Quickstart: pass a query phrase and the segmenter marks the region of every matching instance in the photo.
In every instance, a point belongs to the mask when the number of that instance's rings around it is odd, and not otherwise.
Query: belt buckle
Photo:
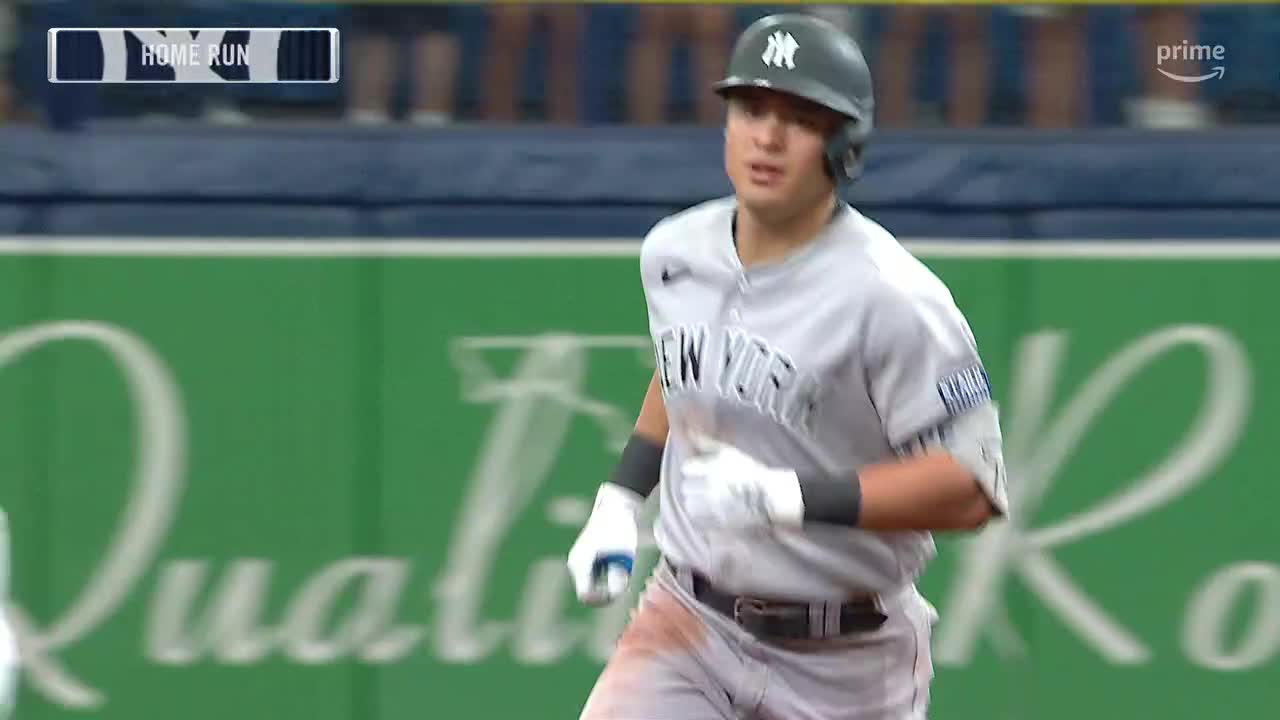
[[[736,624],[745,628],[742,617],[744,608],[748,608],[753,611],[758,617],[764,613],[766,609],[766,602],[755,598],[741,597],[735,597],[733,605],[733,618]]]

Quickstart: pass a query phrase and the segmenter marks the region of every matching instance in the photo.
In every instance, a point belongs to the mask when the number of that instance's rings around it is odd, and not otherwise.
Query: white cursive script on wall
[[[28,616],[15,601],[9,609],[28,676],[38,690],[65,705],[88,708],[103,702],[100,692],[75,679],[61,663],[56,654],[80,640],[112,616],[153,561],[162,546],[182,493],[185,455],[185,418],[176,386],[166,366],[142,341],[118,327],[92,322],[60,322],[18,330],[0,337],[0,370],[31,351],[53,342],[82,341],[98,345],[109,355],[124,376],[135,413],[136,464],[130,498],[100,563],[69,607],[45,629],[34,628]]]
[[[554,663],[579,648],[602,662],[626,621],[629,603],[622,602],[579,623],[565,622],[562,604],[570,592],[559,551],[533,563],[527,575],[521,606],[509,621],[481,621],[478,610],[486,601],[494,559],[532,491],[548,479],[570,419],[583,414],[602,428],[602,448],[615,453],[629,435],[631,421],[623,410],[585,395],[583,376],[591,351],[622,351],[642,364],[653,364],[644,337],[540,336],[536,337],[460,339],[454,346],[466,401],[495,405],[494,417],[479,444],[478,462],[449,547],[447,563],[435,587],[437,616],[435,650],[444,661],[467,663],[492,655],[509,638],[514,658],[523,663]],[[180,667],[208,659],[231,665],[253,664],[279,653],[299,664],[329,663],[349,659],[370,663],[395,663],[417,650],[428,629],[396,622],[414,562],[410,557],[341,557],[313,572],[292,595],[274,626],[264,615],[276,562],[270,558],[226,558],[219,565],[205,559],[176,559],[160,565],[147,607],[143,645],[147,661]],[[108,701],[103,692],[68,668],[59,655],[108,623],[135,591],[164,545],[184,488],[185,414],[169,368],[143,341],[123,329],[99,323],[63,322],[23,329],[0,336],[0,368],[45,345],[66,340],[87,341],[105,350],[128,384],[138,441],[130,499],[96,569],[67,609],[41,629],[15,600],[9,609],[19,640],[25,672],[34,689],[52,702],[68,708],[96,709]],[[556,525],[578,526],[588,505],[577,498],[557,498],[547,513]],[[484,357],[486,351],[516,352],[521,358],[509,376],[498,377]],[[339,598],[353,588],[356,600],[337,618]],[[652,560],[651,541],[636,571]]]
[[[617,452],[631,430],[634,410],[601,401],[587,392],[587,372],[598,353],[619,352],[648,369],[653,363],[647,337],[549,335],[541,336],[460,338],[451,347],[464,401],[494,406],[488,427],[474,449],[476,459],[433,592],[431,626],[404,623],[396,616],[406,599],[416,560],[408,557],[364,556],[332,558],[291,589],[277,619],[266,617],[278,561],[270,557],[176,558],[155,567],[155,584],[145,599],[143,654],[148,662],[180,667],[204,661],[247,666],[278,655],[297,664],[396,662],[425,647],[446,663],[478,663],[505,649],[520,664],[552,664],[579,652],[600,662],[607,658],[643,583],[633,583],[631,600],[589,614],[573,606],[561,548],[548,548],[526,568],[519,605],[509,617],[484,617],[497,559],[518,519],[532,511],[535,492],[550,481],[573,419],[588,419],[598,430],[603,452]],[[947,601],[934,655],[941,664],[966,665],[985,630],[1015,646],[1020,638],[1003,612],[1000,590],[1007,575],[1016,572],[1076,635],[1110,661],[1136,663],[1150,661],[1149,647],[1096,603],[1054,559],[1049,551],[1172,503],[1205,478],[1235,444],[1249,411],[1250,375],[1245,349],[1223,329],[1203,326],[1176,326],[1154,330],[1120,349],[1079,385],[1051,422],[1047,412],[1068,342],[1065,333],[1045,332],[1027,337],[1016,356],[1006,435],[1017,518],[1030,516],[1089,427],[1123,386],[1162,356],[1178,348],[1198,350],[1207,362],[1204,403],[1179,444],[1140,478],[1109,483],[1120,490],[1097,506],[1044,529],[997,525],[962,549],[962,556]],[[95,569],[65,609],[38,627],[16,601],[11,607],[30,684],[50,702],[91,711],[107,701],[106,693],[68,666],[61,655],[103,627],[135,596],[166,541],[184,490],[185,413],[169,368],[142,340],[120,327],[88,322],[60,322],[0,334],[0,369],[42,346],[70,341],[95,345],[118,367],[134,410],[137,442],[130,497]],[[1248,638],[1228,647],[1224,614],[1252,587],[1266,599],[1280,598],[1280,566],[1258,561],[1236,563],[1212,575],[1191,597],[1181,639],[1187,657],[1205,668],[1222,671],[1253,668],[1280,653],[1280,611],[1258,605]],[[542,509],[549,524],[571,530],[583,522],[597,478],[583,478],[580,496],[557,497]],[[515,364],[490,362],[490,353],[514,354]],[[637,573],[643,574],[654,557],[650,545]]]
[[[999,649],[1006,654],[1018,653],[1023,646],[1000,599],[1006,574],[1016,572],[1045,605],[1107,660],[1124,665],[1149,661],[1150,648],[1120,623],[1108,615],[1047,552],[1053,548],[1105,531],[1175,500],[1206,478],[1236,444],[1249,413],[1251,376],[1247,356],[1240,344],[1224,330],[1210,326],[1180,325],[1160,329],[1130,343],[1087,378],[1051,423],[1046,417],[1068,342],[1064,332],[1040,332],[1022,341],[1016,362],[1010,413],[1006,421],[1006,453],[1012,477],[1010,492],[1012,522],[998,524],[967,543],[946,597],[949,602],[936,638],[935,660],[940,664],[961,665],[971,661],[980,631],[989,628]],[[1023,526],[1035,514],[1063,464],[1110,401],[1141,371],[1167,353],[1186,347],[1202,352],[1208,365],[1203,406],[1178,443],[1142,477],[1126,482],[1124,478],[1094,478],[1109,487],[1125,488],[1089,511],[1077,513],[1051,527],[1033,530]]]

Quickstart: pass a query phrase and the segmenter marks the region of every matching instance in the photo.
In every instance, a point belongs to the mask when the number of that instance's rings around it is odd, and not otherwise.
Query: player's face
[[[734,187],[739,203],[756,212],[781,219],[801,212],[815,204],[825,201],[833,186],[824,169],[824,152],[826,140],[839,124],[838,115],[816,104],[781,93],[760,88],[736,92],[730,100],[726,123],[725,154],[726,171]]]

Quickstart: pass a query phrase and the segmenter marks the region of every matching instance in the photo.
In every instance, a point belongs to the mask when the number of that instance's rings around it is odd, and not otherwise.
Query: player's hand
[[[0,611],[0,720],[6,720],[12,716],[16,705],[19,680],[19,666],[20,660],[16,634],[10,620]],[[4,511],[0,509],[0,607],[7,603],[9,594],[8,590],[10,561],[11,557],[7,516]]]
[[[682,465],[682,480],[680,488],[684,507],[695,523],[705,523],[733,529],[757,528],[773,525],[800,525],[803,517],[803,499],[795,473],[789,470],[768,467],[733,446],[703,437],[694,437],[693,441],[697,454]]]
[[[592,512],[569,553],[567,563],[578,599],[588,606],[597,607],[609,604],[626,591],[629,585],[638,545],[638,519],[644,500],[639,494],[612,483],[604,483],[598,491]]]
[[[0,619],[0,720],[6,720],[12,716],[17,701],[19,664],[18,650],[15,637],[12,629],[7,621]]]

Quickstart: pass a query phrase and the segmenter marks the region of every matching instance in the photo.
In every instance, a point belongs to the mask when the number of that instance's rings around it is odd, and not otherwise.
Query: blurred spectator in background
[[[808,13],[824,19],[841,29],[861,44],[865,44],[867,39],[864,35],[862,22],[865,8],[843,5],[809,5],[804,8]]]
[[[490,10],[491,30],[486,61],[483,118],[492,122],[514,122],[520,119],[520,83],[526,63],[530,34],[539,16],[546,21],[548,56],[546,67],[545,108],[544,115],[547,121],[557,124],[576,124],[578,120],[578,70],[580,39],[583,28],[583,8],[572,4],[542,6],[523,4],[494,4]]]
[[[722,74],[737,24],[747,13],[742,6],[633,4],[587,26],[591,11],[576,3],[495,3],[486,7],[385,0],[347,5],[323,5],[334,23],[340,12],[351,16],[350,31],[344,35],[343,82],[322,94],[294,86],[281,88],[51,85],[44,80],[45,32],[49,27],[222,27],[238,24],[269,28],[301,6],[321,7],[321,3],[246,2],[242,0],[0,0],[0,120],[39,119],[63,129],[97,117],[178,118],[237,123],[250,119],[241,108],[264,118],[343,114],[358,123],[385,123],[402,114],[419,124],[451,123],[462,110],[471,118],[473,93],[455,94],[460,77],[475,82],[476,118],[505,124],[535,119],[562,125],[616,119],[618,102],[625,122],[651,126],[679,120],[718,126],[723,114],[717,96],[704,90]],[[1052,5],[1019,5],[1006,8],[883,5],[876,8],[807,3],[791,7],[832,20],[874,52],[880,126],[905,127],[931,121],[960,129],[1005,121],[1013,115],[1035,128],[1068,128],[1122,122],[1147,129],[1277,121],[1280,115],[1280,86],[1275,83],[1280,17],[1272,7],[1197,9],[1175,6],[1092,9]],[[1158,72],[1197,77],[1222,64],[1170,58],[1157,65],[1157,48],[1180,45],[1226,42],[1229,69],[1226,79],[1182,83]],[[530,87],[529,65],[545,47],[546,78]],[[607,100],[583,96],[580,79],[592,84],[605,77]],[[930,53],[930,39],[941,32],[946,52]],[[617,49],[605,57],[583,57],[587,48]],[[597,73],[578,69],[579,62],[610,65]],[[295,22],[318,27],[304,13]],[[479,55],[461,58],[462,47]]]
[[[11,121],[15,113],[16,97],[13,89],[12,60],[17,44],[17,20],[15,3],[11,0],[0,0],[0,123]]]
[[[1028,22],[1025,42],[1027,47],[1025,75],[1026,125],[1043,129],[1075,127],[1085,121],[1085,72],[1089,55],[1086,40],[1087,10],[1058,6],[1020,6],[1013,10]]]
[[[1191,10],[1180,7],[1138,8],[1134,50],[1141,94],[1130,101],[1126,110],[1129,124],[1151,128],[1181,128],[1202,126],[1209,123],[1209,113],[1197,97],[1198,84],[1175,81],[1162,75],[1157,68],[1183,76],[1198,76],[1204,72],[1201,62],[1185,59],[1167,59],[1157,66],[1157,50],[1159,46],[1179,46],[1184,40],[1196,45],[1197,35]]]
[[[355,4],[351,10],[353,30],[347,57],[351,66],[348,119],[359,124],[387,123],[392,117],[394,83],[400,76],[398,70],[408,68],[411,82],[409,119],[416,124],[445,124],[452,120],[454,113],[454,89],[458,66],[459,47],[451,29],[452,10],[448,5],[370,4]],[[409,39],[410,63],[396,62],[404,39]]]
[[[946,21],[949,52],[946,96],[945,125],[969,129],[986,123],[991,66],[988,33],[989,11],[977,7],[931,8],[919,6],[895,6],[887,10],[887,23],[882,37],[876,70],[878,74],[877,123],[886,127],[907,127],[917,123],[916,83],[919,78],[918,64],[928,23],[933,17]]]
[[[1090,51],[1087,40],[1087,9],[1035,6],[1019,8],[1019,12],[1030,22],[1026,75],[1027,116],[1029,125],[1038,128],[1069,128],[1088,124],[1088,104],[1086,100]],[[1138,97],[1130,101],[1126,110],[1130,124],[1146,127],[1194,127],[1206,124],[1210,116],[1196,98],[1196,84],[1173,81],[1157,71],[1156,54],[1158,45],[1179,45],[1186,39],[1194,44],[1196,35],[1190,12],[1183,7],[1137,8],[1132,33],[1134,58],[1139,84]],[[1169,72],[1187,76],[1199,75],[1199,63],[1187,60],[1166,60],[1160,67]]]
[[[721,5],[688,6],[670,5],[644,5],[636,8],[637,19],[632,31],[627,59],[627,122],[639,125],[653,125],[665,123],[670,97],[670,83],[674,41],[681,38],[688,40],[692,65],[692,81],[697,90],[692,94],[695,99],[694,118],[699,125],[718,125],[721,121],[721,108],[718,96],[711,92],[702,92],[720,79],[727,63],[733,29],[734,7]]]

